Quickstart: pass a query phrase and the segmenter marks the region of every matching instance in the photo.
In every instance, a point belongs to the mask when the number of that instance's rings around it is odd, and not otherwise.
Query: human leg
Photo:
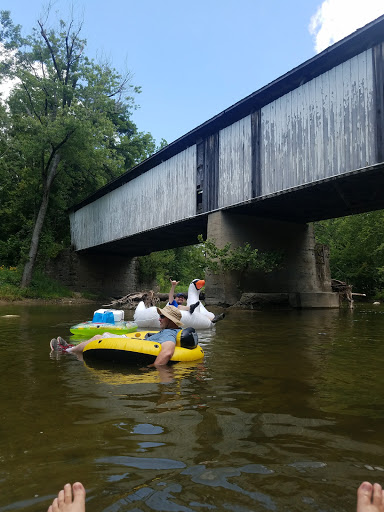
[[[65,347],[69,347],[74,345],[68,343],[67,341],[62,338],[63,337],[58,336],[57,339],[58,343],[62,346]]]
[[[51,350],[68,352],[75,353],[82,353],[85,346],[90,342],[95,340],[99,340],[103,338],[103,335],[96,335],[90,339],[80,343],[76,345],[69,345],[64,339],[60,337],[52,339],[50,343]]]
[[[52,505],[48,508],[48,512],[85,512],[85,500],[86,492],[83,485],[79,482],[75,482],[71,488],[71,484],[66,484],[62,490],[58,493],[58,497],[53,500]]]
[[[95,335],[90,339],[73,346],[69,349],[66,351],[73,353],[82,353],[86,345],[93,341],[102,339],[110,336],[105,336],[102,334],[98,335]],[[103,333],[106,334],[111,334],[109,333]]]
[[[368,482],[363,482],[359,487],[357,491],[357,512],[384,512],[384,492],[380,484],[372,484]]]

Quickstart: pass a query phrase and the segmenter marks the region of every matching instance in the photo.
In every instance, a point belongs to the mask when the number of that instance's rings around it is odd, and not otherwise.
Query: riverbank
[[[38,298],[34,299],[29,298],[23,299],[12,300],[8,300],[0,298],[0,306],[13,305],[43,305],[56,304],[71,305],[94,304],[100,304],[100,300],[89,299],[81,297],[63,297],[65,298],[46,299],[42,299]]]

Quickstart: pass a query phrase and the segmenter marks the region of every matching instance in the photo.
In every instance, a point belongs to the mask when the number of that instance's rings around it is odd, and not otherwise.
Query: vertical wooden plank
[[[257,110],[251,114],[251,182],[252,198],[255,198],[261,196],[262,192],[261,158],[261,149],[260,145],[261,129],[261,111]]]
[[[336,72],[334,68],[328,72],[328,83],[329,81],[328,89],[329,93],[328,110],[328,168],[329,176],[334,176],[337,172],[337,154],[335,141],[336,131],[335,118],[337,106],[336,89]]]
[[[373,67],[374,89],[375,128],[376,158],[376,163],[383,162],[384,160],[384,43],[381,43],[373,47]]]
[[[366,115],[367,103],[366,99],[367,81],[366,76],[367,72],[366,51],[365,53],[360,54],[358,60],[358,93],[359,109],[358,113],[359,133],[359,158],[358,167],[360,168],[367,165],[367,146],[368,142],[366,138]]]
[[[310,170],[309,165],[309,120],[308,113],[309,109],[308,104],[308,84],[303,84],[301,87],[300,102],[298,106],[298,114],[300,118],[301,122],[301,128],[302,134],[301,138],[302,144],[301,154],[302,162],[302,184],[307,182]]]
[[[294,178],[293,182],[295,186],[299,185],[303,183],[303,165],[302,152],[304,148],[303,146],[302,129],[301,107],[302,93],[302,87],[300,87],[291,93],[290,116],[292,127],[292,133],[288,141],[290,148],[291,146],[292,162],[292,170]]]
[[[251,140],[252,134],[251,121],[251,117],[250,115],[243,119],[241,126],[241,149],[243,165],[244,186],[244,190],[243,194],[244,200],[248,200],[252,198],[252,153]]]
[[[336,174],[340,174],[341,172],[345,172],[345,160],[344,156],[345,146],[344,115],[344,101],[343,78],[342,66],[337,66],[336,70],[336,85],[335,89],[336,93],[335,125],[336,131],[335,129],[334,137],[336,145],[336,152],[337,156],[336,161],[337,168],[336,170]]]
[[[329,82],[330,78],[329,73],[326,73],[321,76],[321,87],[322,91],[321,100],[321,105],[322,135],[323,155],[321,163],[321,174],[323,177],[330,176],[329,159],[329,130],[328,126],[329,122]]]
[[[267,188],[265,172],[266,162],[266,155],[267,151],[266,146],[267,146],[266,135],[266,130],[265,123],[266,125],[265,114],[265,107],[260,109],[260,125],[259,148],[260,173],[260,182],[259,180],[260,186],[260,195],[265,195],[266,193],[265,191]]]
[[[290,92],[285,96],[280,103],[280,111],[281,125],[280,129],[281,135],[281,159],[282,179],[281,186],[285,188],[294,186],[296,179],[296,170],[295,157],[292,145],[292,137],[295,137],[295,123],[291,116],[292,102],[292,93]]]
[[[375,121],[376,117],[375,98],[375,90],[374,67],[374,49],[367,50],[367,89],[366,93],[367,103],[367,114],[366,141],[368,150],[367,157],[367,165],[373,164],[377,162],[376,147],[376,125]]]
[[[273,113],[274,111],[273,120],[273,144],[274,150],[272,154],[273,162],[273,190],[275,191],[281,189],[282,177],[283,170],[281,167],[281,121],[280,114],[281,98],[277,98],[273,103]]]
[[[274,108],[272,103],[268,105],[267,111],[268,115],[266,119],[267,139],[268,149],[265,170],[267,187],[264,193],[268,194],[273,192],[273,162],[272,158],[273,152],[273,123],[274,122],[273,118]]]
[[[204,183],[204,143],[202,139],[196,142],[196,214],[199,214],[203,212],[203,205]]]
[[[262,191],[263,195],[269,194],[270,190],[270,149],[271,145],[270,128],[270,112],[271,108],[269,104],[261,109],[262,117],[262,132],[261,143],[263,146],[263,151],[261,152],[262,160],[262,180],[263,186]]]
[[[343,110],[344,120],[344,151],[345,165],[343,171],[344,172],[352,169],[351,154],[355,144],[356,136],[356,120],[352,118],[352,113],[353,91],[355,90],[356,86],[352,77],[351,68],[351,59],[342,64],[343,87],[344,97],[344,106]]]
[[[275,177],[276,169],[276,153],[278,150],[276,146],[276,102],[272,102],[270,106],[270,118],[269,122],[270,136],[270,170],[269,168],[270,184],[271,182],[270,189],[273,193],[276,189],[276,181]]]
[[[204,164],[204,181],[206,185],[207,194],[203,194],[203,211],[206,212],[211,211],[218,208],[218,192],[219,170],[219,134],[217,132],[205,139]]]
[[[313,178],[316,182],[320,176],[320,172],[319,168],[320,164],[320,155],[322,147],[322,138],[321,140],[322,133],[320,128],[320,124],[321,96],[321,85],[319,77],[311,81],[312,85],[313,97],[313,109],[314,131],[314,152],[313,150],[314,158]]]
[[[220,130],[219,135],[219,173],[220,179],[218,185],[218,206],[219,208],[227,205],[226,202],[229,194],[228,185],[230,181],[228,178],[228,154],[229,150],[227,142],[228,136],[228,132],[230,129],[230,127],[226,128],[228,129]]]
[[[356,56],[350,60],[350,121],[351,145],[346,148],[349,155],[349,162],[348,169],[353,170],[358,168],[361,159],[359,154],[360,152],[359,141],[360,137],[359,112],[360,107],[359,102],[359,86],[358,63],[358,59]]]

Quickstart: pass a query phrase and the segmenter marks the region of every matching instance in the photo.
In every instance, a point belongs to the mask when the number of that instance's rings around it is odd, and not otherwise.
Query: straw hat
[[[181,321],[182,315],[180,311],[175,307],[171,305],[166,305],[163,309],[157,308],[157,311],[159,315],[163,315],[173,322],[179,327],[185,326],[184,325]]]

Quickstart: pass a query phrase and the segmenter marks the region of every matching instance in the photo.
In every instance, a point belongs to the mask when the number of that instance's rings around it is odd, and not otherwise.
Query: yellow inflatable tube
[[[89,359],[123,363],[126,364],[140,364],[144,365],[153,363],[161,350],[161,344],[144,338],[146,334],[153,334],[157,331],[146,331],[126,334],[126,338],[107,338],[90,342],[84,347],[83,356],[85,360]],[[200,360],[205,356],[200,344],[195,347],[190,349],[179,346],[175,346],[175,351],[170,362],[188,362]]]

